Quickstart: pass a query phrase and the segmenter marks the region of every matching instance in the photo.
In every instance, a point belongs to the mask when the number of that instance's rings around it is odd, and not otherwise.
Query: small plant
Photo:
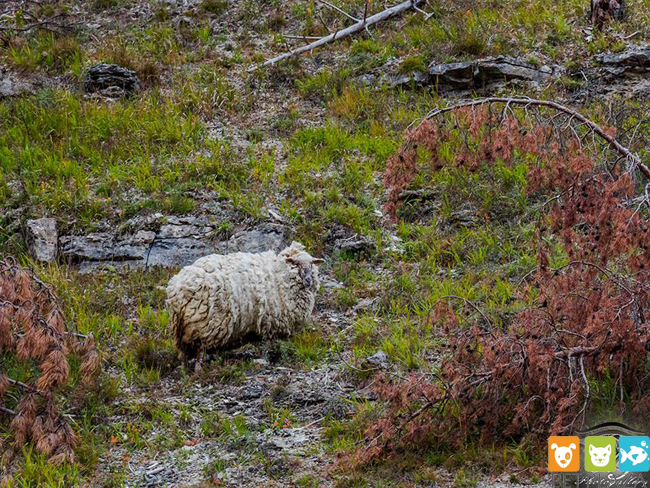
[[[424,60],[422,56],[413,56],[405,59],[401,63],[399,68],[399,72],[404,74],[408,74],[416,72],[427,72],[427,67]]]
[[[94,8],[101,11],[106,10],[112,9],[116,7],[120,4],[121,0],[95,0],[94,3]]]
[[[228,7],[228,0],[204,0],[201,4],[201,9],[205,12],[215,15],[220,15],[225,12]]]

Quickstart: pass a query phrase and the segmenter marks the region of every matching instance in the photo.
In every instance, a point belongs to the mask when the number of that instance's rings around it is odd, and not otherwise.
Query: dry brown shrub
[[[455,110],[442,120],[429,120],[407,133],[404,144],[390,162],[385,179],[388,191],[388,210],[396,218],[402,193],[422,170],[436,171],[448,164],[474,171],[481,165],[501,161],[508,165],[524,159],[530,162],[527,191],[539,201],[545,200],[535,241],[538,252],[538,267],[520,279],[518,293],[522,304],[530,303],[502,326],[495,327],[482,312],[469,326],[459,324],[455,312],[445,300],[438,303],[433,318],[449,349],[438,374],[412,373],[407,379],[384,376],[376,379],[376,393],[386,403],[382,414],[367,427],[367,443],[346,461],[357,464],[426,445],[441,443],[454,448],[471,438],[487,445],[505,441],[544,442],[548,435],[566,435],[583,425],[594,400],[593,385],[613,382],[621,411],[629,411],[632,404],[641,416],[650,404],[650,386],[647,371],[650,330],[647,320],[650,288],[650,234],[647,216],[650,200],[638,181],[634,166],[626,168],[607,157],[597,165],[596,156],[606,154],[583,145],[583,135],[565,120],[517,114],[485,106]],[[568,262],[559,268],[550,269],[551,241],[560,242]],[[440,158],[442,146],[451,145],[455,156],[452,161]],[[421,147],[426,149],[425,157],[418,156]]]
[[[68,384],[70,372],[68,359],[71,354],[76,354],[81,358],[80,374],[84,383],[92,382],[101,364],[92,335],[84,336],[67,330],[62,310],[51,287],[37,278],[33,272],[18,266],[11,257],[0,262],[0,365],[19,362],[29,377],[26,381],[18,381],[9,377],[4,366],[0,370],[0,421],[7,421],[12,443],[6,443],[3,459],[4,467],[26,443],[33,442],[36,452],[47,456],[52,464],[73,460],[77,437],[65,418],[60,414],[57,406],[61,391]]]

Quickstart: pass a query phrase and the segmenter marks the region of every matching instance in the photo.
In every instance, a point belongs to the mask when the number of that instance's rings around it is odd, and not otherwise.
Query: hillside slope
[[[0,257],[12,255],[54,286],[68,319],[82,334],[93,333],[103,357],[103,371],[94,387],[66,392],[65,409],[80,437],[76,464],[53,466],[27,448],[0,476],[11,475],[13,486],[424,486],[544,482],[545,451],[526,436],[508,436],[485,443],[473,432],[459,449],[438,441],[375,458],[365,466],[345,461],[368,442],[366,428],[385,412],[376,372],[402,380],[411,372],[435,376],[448,359],[449,345],[435,311],[442,297],[457,297],[450,310],[465,322],[508,324],[526,306],[520,285],[541,262],[536,239],[544,225],[544,198],[529,196],[528,164],[438,168],[410,180],[397,209],[391,209],[384,177],[390,159],[404,143],[404,134],[435,107],[490,94],[556,100],[593,119],[644,159],[650,130],[648,122],[650,6],[642,0],[626,1],[626,16],[597,31],[590,26],[587,1],[519,0],[429,1],[421,7],[431,15],[411,10],[356,35],[260,70],[252,67],[303,42],[288,36],[321,36],[350,24],[350,20],[324,3],[311,0],[120,0],[9,2],[0,29]],[[187,374],[175,352],[164,304],[164,286],[179,266],[210,252],[277,250],[296,239],[314,255],[324,257],[322,285],[312,323],[287,341],[250,344],[224,355],[197,374]],[[131,93],[113,89],[86,93],[83,80],[90,66],[110,62],[134,71],[141,88]],[[615,377],[592,381],[595,403],[586,420],[622,418],[632,406]],[[26,221],[45,217],[56,219],[59,259],[42,264],[30,258]],[[31,373],[6,357],[0,364],[12,376],[28,381]],[[559,238],[550,240],[552,269],[564,264]],[[335,5],[363,17],[365,1],[343,0]],[[21,6],[46,23],[30,28],[30,17],[18,13]],[[371,14],[393,3],[369,2]],[[8,438],[6,418],[0,417],[0,438]]]

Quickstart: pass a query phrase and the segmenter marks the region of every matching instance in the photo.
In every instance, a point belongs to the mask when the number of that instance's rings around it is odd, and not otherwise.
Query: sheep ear
[[[313,258],[312,260],[312,264],[314,264],[318,265],[323,263],[324,261],[324,259],[318,258]]]
[[[285,262],[292,264],[297,265],[299,264],[297,260],[296,260],[291,256],[286,256],[285,258]]]

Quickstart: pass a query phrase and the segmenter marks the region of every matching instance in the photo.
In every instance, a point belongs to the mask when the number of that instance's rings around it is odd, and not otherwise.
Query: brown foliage
[[[37,452],[47,456],[52,463],[74,460],[73,451],[77,440],[74,432],[57,409],[57,394],[68,383],[69,377],[68,355],[72,349],[81,359],[80,374],[84,382],[92,381],[101,364],[92,336],[84,336],[67,331],[63,314],[57,299],[50,287],[41,281],[30,271],[17,266],[13,260],[9,258],[0,262],[0,364],[13,358],[24,363],[27,371],[39,371],[38,377],[22,381],[12,380],[5,371],[0,372],[0,417],[13,416],[8,425],[8,429],[13,438],[11,449],[18,452],[27,442],[33,442]],[[12,398],[19,398],[13,410],[5,407],[3,400],[5,396]],[[14,458],[10,452],[5,452],[5,459]],[[11,395],[5,395],[11,390]]]
[[[594,26],[598,29],[602,29],[607,21],[612,18],[617,19],[617,20],[622,18],[624,5],[623,0],[592,0],[591,5],[591,20]]]
[[[433,313],[450,350],[437,376],[414,374],[406,380],[381,378],[375,392],[387,403],[384,415],[367,428],[368,445],[356,453],[355,462],[367,462],[381,455],[435,441],[457,445],[472,437],[486,443],[509,439],[543,440],[550,434],[567,434],[584,423],[593,399],[592,386],[598,382],[613,381],[622,410],[627,400],[637,406],[639,415],[650,403],[646,368],[650,339],[650,329],[646,321],[650,286],[650,232],[641,207],[650,206],[647,194],[637,197],[634,174],[618,167],[597,165],[582,145],[579,136],[563,123],[560,130],[531,117],[522,123],[514,114],[495,114],[488,106],[473,110],[460,108],[445,121],[429,120],[407,134],[405,144],[389,164],[389,209],[394,213],[400,201],[399,193],[413,180],[418,169],[428,164],[433,172],[448,164],[475,170],[479,165],[500,160],[508,164],[525,157],[530,162],[527,189],[531,195],[556,195],[547,202],[552,204],[537,231],[538,267],[520,280],[521,303],[532,303],[503,326],[495,328],[482,314],[469,326],[461,327],[448,303],[441,301]],[[550,269],[551,241],[560,242],[569,263],[557,269]],[[439,148],[446,144],[454,144],[454,161],[440,161]],[[418,147],[428,150],[424,163],[416,164]],[[397,177],[398,168],[409,168],[411,173]]]

